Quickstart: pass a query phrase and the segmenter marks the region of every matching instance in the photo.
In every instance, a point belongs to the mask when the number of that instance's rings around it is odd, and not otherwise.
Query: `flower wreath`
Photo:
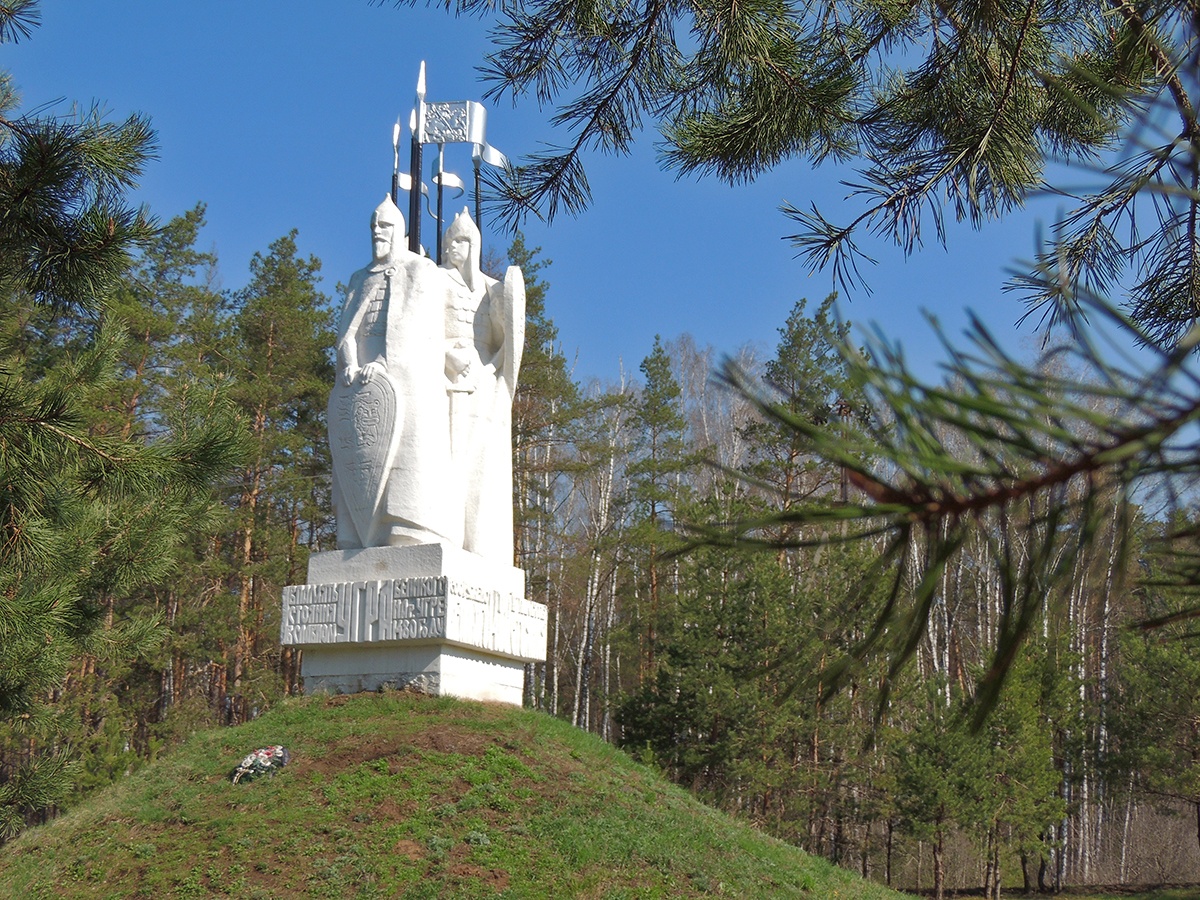
[[[261,748],[246,756],[238,766],[232,771],[230,776],[233,783],[252,780],[264,774],[273,774],[275,770],[283,767],[290,760],[290,753],[282,746],[276,745],[265,748]]]

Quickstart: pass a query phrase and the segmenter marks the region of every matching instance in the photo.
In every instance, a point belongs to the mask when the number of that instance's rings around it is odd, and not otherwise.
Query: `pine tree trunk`
[[[657,624],[659,604],[659,585],[657,559],[657,548],[655,543],[651,542],[649,546],[648,570],[649,578],[649,598],[650,610],[647,622],[646,644],[647,648],[645,668],[640,682],[644,682],[646,676],[653,677],[655,666],[655,660],[657,636]],[[657,527],[657,515],[652,511],[650,519],[652,527]]]
[[[991,896],[991,900],[1000,900],[1001,892],[1001,871],[1000,848],[999,836],[995,835],[993,840],[992,851],[992,868],[993,892]]]
[[[994,830],[990,829],[989,830],[985,847],[985,862],[983,892],[986,899],[991,900],[993,891],[994,865]]]
[[[302,691],[302,686],[300,682],[300,676],[302,665],[302,649],[291,646],[282,646],[280,654],[280,669],[286,695],[292,696],[300,695]]]
[[[221,724],[230,724],[229,719],[227,697],[227,675],[226,666],[221,663],[212,662],[209,666],[209,690],[210,702]]]
[[[160,674],[160,694],[157,721],[163,721],[171,708],[177,704],[176,670],[178,654],[173,652]],[[177,593],[173,590],[167,591],[165,623],[168,629],[173,629],[177,619],[179,604]]]
[[[889,817],[886,826],[885,876],[885,883],[890,889],[893,885],[893,858],[894,830],[895,822],[893,818]]]
[[[944,884],[945,880],[944,859],[944,831],[938,829],[933,846],[934,892],[935,900],[944,900]]]
[[[255,461],[249,475],[249,483],[242,494],[240,506],[244,522],[238,554],[239,569],[238,632],[233,656],[232,677],[234,693],[239,692],[252,655],[255,639],[253,622],[258,617],[254,614],[255,600],[253,566],[257,523],[257,509],[263,497],[264,440],[266,421],[266,410],[261,405],[255,412],[253,432],[258,448]]]

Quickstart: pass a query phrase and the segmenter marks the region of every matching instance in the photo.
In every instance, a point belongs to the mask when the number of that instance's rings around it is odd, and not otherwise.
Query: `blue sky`
[[[12,71],[27,110],[59,101],[99,102],[116,118],[136,111],[149,115],[159,136],[159,159],[151,163],[136,197],[163,220],[204,201],[209,223],[201,242],[219,253],[223,286],[234,289],[246,282],[249,257],[295,227],[302,252],[322,259],[327,293],[370,259],[368,217],[390,186],[392,123],[408,120],[420,61],[428,61],[428,100],[483,99],[476,69],[489,49],[488,23],[435,10],[373,5],[367,0],[209,0],[201,4],[157,0],[45,0],[41,27],[18,45],[5,45],[0,65]],[[793,226],[777,209],[785,201],[804,208],[814,200],[836,222],[851,218],[839,180],[851,174],[792,161],[748,186],[730,187],[713,180],[679,179],[657,165],[654,133],[647,132],[631,157],[591,156],[586,163],[595,203],[579,217],[527,223],[525,239],[551,259],[549,309],[578,378],[616,379],[622,367],[633,373],[660,333],[666,340],[688,331],[698,343],[726,351],[754,342],[770,351],[794,301],[807,296],[811,308],[833,289],[831,272],[810,275],[784,239]],[[855,294],[841,309],[856,324],[875,324],[928,374],[942,355],[920,313],[930,311],[953,336],[965,327],[965,308],[973,309],[1014,348],[1030,339],[1012,327],[1022,308],[1000,289],[1014,260],[1032,256],[1034,224],[1055,211],[1047,205],[977,231],[953,227],[947,251],[933,244],[906,261],[896,247],[866,244],[880,264],[866,271],[874,294]],[[548,125],[552,111],[505,99],[489,106],[488,140],[512,158],[567,139]],[[468,151],[450,147],[447,167],[469,176]],[[484,223],[485,243],[503,251],[509,239]],[[432,224],[427,221],[422,235],[432,244]]]

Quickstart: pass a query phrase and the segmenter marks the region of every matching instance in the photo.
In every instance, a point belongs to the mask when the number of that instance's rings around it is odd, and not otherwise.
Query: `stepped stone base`
[[[546,606],[526,599],[523,570],[498,565],[443,543],[401,547],[379,547],[314,554],[309,563],[308,584],[283,588],[281,643],[303,648],[301,671],[306,693],[327,692],[347,693],[388,688],[411,688],[431,694],[521,704],[525,663],[545,660]]]

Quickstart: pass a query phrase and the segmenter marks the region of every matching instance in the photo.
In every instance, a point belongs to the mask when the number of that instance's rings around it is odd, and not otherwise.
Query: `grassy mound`
[[[87,804],[0,849],[0,898],[186,897],[621,898],[710,896],[898,899],[903,896],[867,882],[712,810],[596,738],[542,714],[482,704],[394,693],[295,700],[242,727],[199,732],[182,747],[97,796]],[[227,776],[245,754],[272,743],[287,746],[293,759],[273,776],[234,785]]]

